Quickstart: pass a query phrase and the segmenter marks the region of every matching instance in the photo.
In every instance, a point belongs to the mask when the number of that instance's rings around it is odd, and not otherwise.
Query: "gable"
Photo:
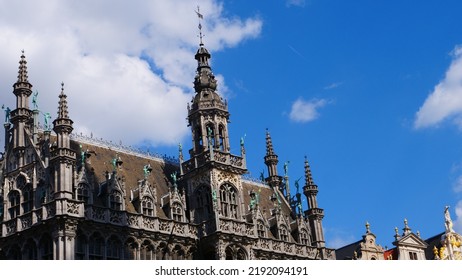
[[[427,248],[428,244],[416,235],[413,233],[407,234],[409,235],[404,236],[400,239],[394,243],[397,247],[400,246],[404,246],[411,247],[420,248],[424,249]]]

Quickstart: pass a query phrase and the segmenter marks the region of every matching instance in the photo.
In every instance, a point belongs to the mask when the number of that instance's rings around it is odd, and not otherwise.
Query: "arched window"
[[[8,251],[7,249],[7,259],[10,260],[22,260],[21,251],[18,245],[13,245]]]
[[[257,232],[259,237],[265,238],[266,236],[266,227],[263,221],[262,220],[258,220],[257,223]]]
[[[279,229],[279,236],[280,240],[285,241],[289,241],[289,234],[286,226],[282,225],[281,225]]]
[[[246,260],[247,258],[246,259],[246,254],[244,250],[241,248],[240,247],[237,251],[236,255],[236,259],[239,260]]]
[[[176,221],[181,222],[183,221],[183,209],[180,203],[176,202],[174,202],[171,207],[171,211],[172,219]]]
[[[153,216],[154,214],[154,210],[153,212],[154,206],[153,200],[151,197],[145,196],[142,199],[142,204],[141,202],[142,208],[142,213],[147,216]]]
[[[222,151],[226,150],[225,149],[225,131],[224,126],[220,124],[219,127],[219,149]]]
[[[198,188],[195,192],[194,197],[195,195],[195,200],[194,221],[197,223],[204,222],[202,221],[208,220],[212,212],[212,200],[210,191],[210,187],[203,185]]]
[[[122,253],[122,243],[117,237],[113,235],[108,239],[106,249],[106,259],[111,260],[116,260],[121,259]]]
[[[75,190],[75,196],[77,200],[82,201],[86,204],[89,204],[90,202],[90,195],[89,188],[87,184],[79,183]]]
[[[176,245],[172,251],[172,254],[171,259],[174,260],[183,260],[185,259],[185,255],[184,250],[180,247],[182,246]]]
[[[84,235],[80,232],[78,232],[76,237],[75,240],[75,259],[78,260],[83,260],[85,259],[87,246],[88,245],[86,236]]]
[[[104,241],[104,240],[99,233],[94,233],[89,239],[89,259],[92,260],[99,260],[103,259]]]
[[[46,234],[40,239],[39,246],[39,248],[42,261],[43,260],[52,260],[53,258],[53,244],[51,236],[50,236]]]
[[[236,189],[231,185],[226,183],[220,187],[220,203],[221,215],[225,217],[236,219],[238,218],[238,204],[237,193]]]
[[[122,205],[123,198],[121,193],[117,191],[113,191],[109,196],[109,207],[113,210],[123,210]]]
[[[207,141],[207,147],[213,146],[211,147],[216,147],[215,138],[215,132],[214,125],[211,123],[210,123],[206,125]]]
[[[203,142],[201,130],[200,126],[197,126],[194,131],[195,146],[195,150],[198,152],[202,151],[203,147]]]
[[[133,260],[137,259],[138,244],[133,238],[129,238],[125,243],[124,250],[124,259],[129,260]]]
[[[30,260],[36,260],[37,258],[37,247],[35,241],[31,239],[29,239],[25,245],[24,247],[23,254],[23,259]]]
[[[166,243],[160,243],[157,248],[156,253],[156,260],[170,260],[169,251],[167,247]]]
[[[19,191],[13,190],[8,195],[9,206],[10,206],[8,210],[11,220],[12,219],[20,215],[20,195]]]
[[[230,245],[232,246],[227,246],[225,250],[225,256],[226,260],[245,260],[247,259],[247,255],[244,249],[239,246],[235,245]]]
[[[151,260],[155,259],[154,251],[154,247],[152,243],[149,241],[147,240],[142,243],[140,253],[140,259],[143,260]]]
[[[32,211],[33,205],[33,194],[32,185],[30,184],[26,184],[23,188],[22,192],[23,196],[23,201],[21,205],[22,205],[23,213],[27,213],[31,211]]]
[[[304,245],[310,245],[311,243],[310,237],[308,233],[305,229],[301,229],[299,233],[299,242]]]

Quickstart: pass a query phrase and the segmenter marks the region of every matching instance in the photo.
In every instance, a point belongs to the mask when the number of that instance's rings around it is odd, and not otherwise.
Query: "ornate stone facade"
[[[268,167],[268,177],[260,181],[243,178],[246,172],[245,147],[242,140],[239,155],[231,155],[228,130],[229,114],[226,102],[216,92],[217,83],[209,65],[210,54],[201,42],[195,57],[198,63],[194,86],[196,93],[188,109],[188,121],[192,131],[193,145],[189,152],[189,159],[185,161],[181,145],[178,161],[144,154],[95,139],[72,134],[73,122],[69,115],[66,96],[63,84],[59,96],[58,115],[51,125],[47,121],[44,127],[38,127],[39,108],[32,99],[33,108],[28,107],[33,88],[28,79],[25,55],[20,56],[18,81],[13,85],[18,107],[5,115],[5,151],[1,160],[1,218],[0,257],[6,259],[335,259],[334,250],[326,248],[322,228],[323,210],[318,208],[316,196],[318,189],[313,181],[309,165],[305,163],[306,182],[302,191],[307,198],[309,209],[303,210],[301,206],[301,192],[291,197],[287,173],[282,177],[277,174],[277,156],[274,152],[270,135],[267,131],[267,154],[264,159]]]

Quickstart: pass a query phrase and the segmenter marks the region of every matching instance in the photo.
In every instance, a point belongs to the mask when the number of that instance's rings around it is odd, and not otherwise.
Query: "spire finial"
[[[305,158],[305,178],[306,184],[307,186],[311,186],[315,185],[313,180],[311,171],[310,166],[306,155]]]
[[[198,27],[199,31],[200,44],[202,47],[203,43],[202,38],[205,36],[202,33],[202,28],[201,19],[203,19],[203,15],[200,12],[200,8],[201,7],[197,6],[197,11],[195,11],[198,17],[199,21]]]
[[[69,118],[68,113],[67,97],[65,93],[64,92],[64,82],[62,82],[61,85],[61,92],[59,96],[58,116],[58,118],[64,119],[68,119]]]
[[[370,229],[370,225],[368,221],[367,220],[365,225],[366,227],[366,233],[369,233],[367,234],[371,233]]]
[[[274,153],[273,145],[272,143],[272,139],[269,132],[268,128],[266,128],[266,147],[267,155],[273,155]]]
[[[20,83],[28,83],[28,75],[27,66],[27,62],[25,58],[25,53],[22,49],[19,64],[18,78],[17,82]]]

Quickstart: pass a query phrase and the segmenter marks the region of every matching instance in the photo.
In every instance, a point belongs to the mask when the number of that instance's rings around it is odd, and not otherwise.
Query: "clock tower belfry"
[[[224,252],[219,245],[221,243],[219,229],[223,219],[244,220],[245,210],[243,206],[242,187],[241,176],[247,172],[246,165],[244,144],[241,140],[240,155],[231,155],[228,125],[230,116],[227,103],[217,92],[217,81],[212,71],[210,64],[211,55],[202,42],[202,27],[199,22],[200,42],[199,47],[195,55],[197,62],[197,69],[194,81],[195,94],[188,106],[188,124],[191,128],[192,136],[192,147],[189,151],[190,160],[182,161],[183,156],[180,148],[180,182],[184,187],[189,207],[190,220],[195,223],[202,224],[202,231],[198,235],[208,240],[202,244],[207,244],[208,248],[204,248],[205,255],[200,258],[224,258]],[[204,17],[197,11],[200,20]]]

